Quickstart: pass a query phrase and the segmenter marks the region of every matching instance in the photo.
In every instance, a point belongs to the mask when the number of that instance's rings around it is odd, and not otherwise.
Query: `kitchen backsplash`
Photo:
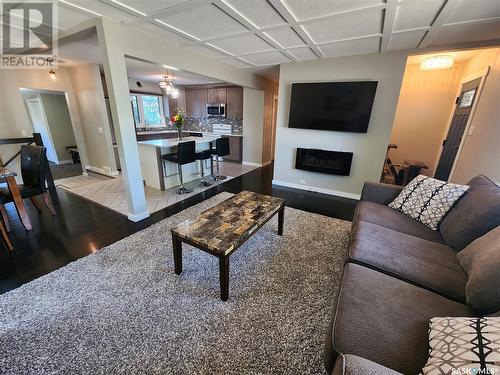
[[[187,130],[208,132],[212,132],[212,124],[228,124],[232,125],[232,134],[243,134],[243,129],[242,120],[222,118],[220,117],[206,118],[202,118],[186,117],[185,122],[184,129]],[[171,130],[175,130],[175,127],[167,124],[167,129]]]

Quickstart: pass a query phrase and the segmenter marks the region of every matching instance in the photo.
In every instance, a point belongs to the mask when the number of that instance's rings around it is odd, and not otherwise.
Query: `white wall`
[[[470,62],[467,72],[471,73],[475,70],[482,69],[486,66],[491,64],[491,69],[486,79],[483,89],[470,125],[473,129],[472,133],[469,131],[465,139],[464,144],[451,177],[451,182],[463,183],[467,182],[476,175],[483,174],[499,182],[500,182],[500,107],[500,49],[497,49],[492,59],[485,56],[480,56],[480,60],[474,60]]]
[[[247,88],[243,88],[243,95],[243,163],[246,164],[260,166],[262,163],[262,143],[264,126],[263,128],[264,105],[264,91]]]
[[[283,64],[280,68],[279,97],[274,175],[274,183],[355,198],[358,198],[365,181],[378,181],[380,176],[391,131],[407,56],[407,52],[395,52],[379,55],[365,55],[336,58],[298,63]],[[288,122],[291,88],[292,82],[351,81],[370,80],[379,81],[367,134],[299,129],[288,128]],[[354,154],[350,176],[336,176],[294,169],[297,147],[353,152]]]
[[[109,175],[115,175],[117,172],[110,129],[99,68],[98,64],[85,64],[72,67],[69,69],[72,82],[78,102],[82,123],[82,127],[88,148],[87,151],[88,156],[87,169],[92,171]]]

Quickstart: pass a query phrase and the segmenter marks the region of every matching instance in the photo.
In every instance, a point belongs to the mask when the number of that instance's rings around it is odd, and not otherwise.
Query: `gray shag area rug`
[[[51,273],[6,294],[0,296],[0,374],[297,374],[324,374],[323,359],[323,345],[346,256],[351,223],[290,208],[286,208],[284,236],[277,235],[277,215],[231,256],[230,268],[230,297],[226,303],[219,299],[218,259],[185,244],[183,248],[183,272],[181,276],[174,275],[170,232],[169,228],[230,197],[229,193],[222,193]]]

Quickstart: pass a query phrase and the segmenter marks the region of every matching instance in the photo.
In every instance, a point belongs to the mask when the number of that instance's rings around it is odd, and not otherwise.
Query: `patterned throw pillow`
[[[430,319],[429,338],[430,351],[427,363],[422,370],[422,375],[452,374],[460,375],[462,374],[479,375],[483,374],[487,375],[500,374],[500,317],[472,318],[457,317],[457,318],[438,317]]]
[[[432,178],[424,175],[419,175],[410,182],[401,192],[395,200],[388,205],[390,207],[401,212],[410,217],[426,225],[432,229],[437,230],[442,219],[458,199],[466,192],[469,187],[468,185],[461,185],[450,183]]]

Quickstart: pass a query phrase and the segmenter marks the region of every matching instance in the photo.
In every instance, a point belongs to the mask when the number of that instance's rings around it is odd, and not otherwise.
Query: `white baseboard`
[[[243,160],[242,165],[246,165],[258,167],[262,167],[263,165],[263,164],[251,162],[244,161]]]
[[[116,171],[109,173],[105,172],[105,170],[101,168],[86,165],[85,168],[88,172],[89,171],[103,175],[110,177],[115,177],[120,173]]]
[[[360,199],[360,195],[358,194],[349,193],[335,190],[315,187],[302,184],[298,184],[282,181],[276,180],[272,180],[272,184],[286,187],[309,191],[343,197],[358,200]]]
[[[139,214],[130,214],[130,212],[127,216],[128,219],[134,222],[137,222],[147,218],[150,216],[150,213],[147,211],[144,212]]]
[[[266,161],[268,162],[264,162],[262,165],[262,167],[266,166],[272,163],[270,162],[272,161]]]
[[[58,165],[71,164],[73,164],[73,160],[72,159],[69,159],[65,160],[59,160],[55,163]]]

